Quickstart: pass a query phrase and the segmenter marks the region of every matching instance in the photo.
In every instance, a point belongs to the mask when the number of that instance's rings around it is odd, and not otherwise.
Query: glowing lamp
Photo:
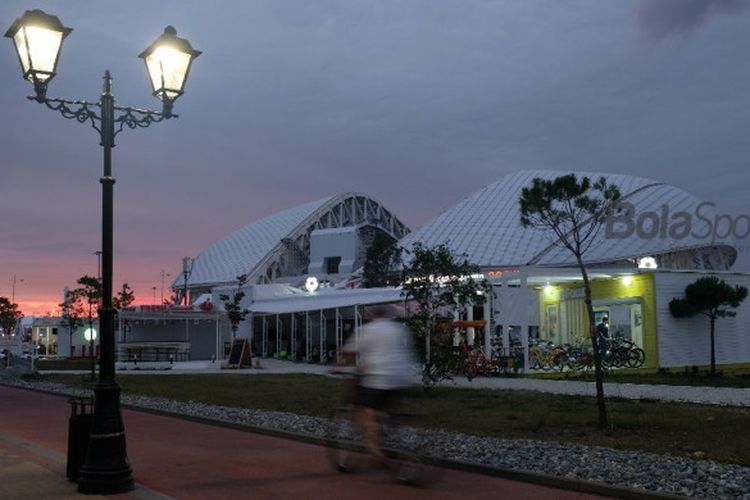
[[[83,337],[84,337],[86,341],[90,342],[96,339],[97,335],[96,329],[92,328],[86,328],[83,333]]]
[[[314,292],[318,289],[320,285],[318,280],[315,276],[311,276],[306,279],[305,285],[305,289],[310,293]]]
[[[23,78],[34,84],[37,100],[44,100],[47,84],[55,75],[63,40],[73,30],[63,26],[58,17],[38,10],[27,10],[22,17],[15,20],[4,36],[12,39],[22,68]]]
[[[650,256],[643,257],[638,260],[638,267],[641,269],[657,269],[658,265],[656,259]]]
[[[166,26],[163,34],[138,56],[145,61],[150,79],[154,96],[163,102],[165,113],[170,115],[172,103],[184,92],[184,88],[192,62],[196,58],[200,55],[202,51],[194,50],[188,40],[177,37],[177,33],[174,27]]]
[[[626,286],[628,286],[632,284],[633,280],[632,276],[628,275],[626,275],[622,277],[622,283]]]

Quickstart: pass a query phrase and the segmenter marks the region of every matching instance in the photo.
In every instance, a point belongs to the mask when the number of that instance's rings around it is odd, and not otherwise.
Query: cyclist
[[[365,325],[358,340],[351,336],[344,347],[345,360],[350,364],[354,364],[355,356],[360,355],[356,371],[357,376],[352,408],[352,419],[361,431],[368,451],[379,464],[387,465],[379,431],[378,413],[388,411],[392,406],[395,396],[413,383],[413,370],[415,358],[411,333],[402,323],[395,321],[390,306],[382,304],[366,308],[374,318]]]

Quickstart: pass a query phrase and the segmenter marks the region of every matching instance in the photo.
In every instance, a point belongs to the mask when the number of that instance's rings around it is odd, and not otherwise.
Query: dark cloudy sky
[[[477,189],[512,171],[537,168],[630,173],[666,181],[737,214],[750,212],[747,199],[750,164],[750,4],[741,0],[384,0],[42,1],[0,1],[0,18],[6,27],[27,8],[42,8],[75,29],[65,42],[57,76],[50,85],[50,96],[97,100],[104,70],[111,69],[120,105],[158,106],[149,91],[144,65],[136,56],[170,23],[204,53],[195,63],[186,92],[175,104],[179,119],[119,135],[115,152],[116,282],[129,281],[141,302],[152,302],[152,286],[161,294],[161,269],[175,276],[183,255],[194,256],[227,232],[278,210],[345,191],[364,191],[381,201],[414,229]],[[17,276],[16,299],[28,314],[61,301],[63,287],[83,274],[95,274],[99,244],[101,152],[95,132],[24,99],[32,90],[22,79],[12,45],[7,39],[0,53],[0,103],[4,113],[0,149],[0,295],[10,295],[13,274]]]

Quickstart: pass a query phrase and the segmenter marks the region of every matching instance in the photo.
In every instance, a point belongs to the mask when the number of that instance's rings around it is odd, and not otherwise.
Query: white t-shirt
[[[415,359],[410,331],[403,324],[389,320],[374,320],[363,327],[358,343],[354,334],[349,338],[343,350],[360,353],[359,372],[362,376],[360,384],[365,387],[376,389],[393,390],[407,387],[413,384],[413,370]]]

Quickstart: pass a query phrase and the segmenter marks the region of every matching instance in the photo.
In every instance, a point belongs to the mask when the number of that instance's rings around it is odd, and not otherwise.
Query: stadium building
[[[386,234],[407,249],[418,241],[427,246],[444,244],[478,266],[494,290],[490,300],[455,317],[476,324],[462,332],[467,343],[490,352],[507,354],[512,346],[521,347],[527,367],[529,338],[542,338],[558,344],[586,342],[587,329],[581,277],[572,254],[560,246],[550,232],[525,228],[520,223],[519,197],[536,176],[551,179],[570,172],[526,171],[508,175],[472,194],[413,233],[379,202],[362,193],[346,193],[291,208],[258,220],[218,240],[190,262],[186,262],[172,286],[179,295],[189,297],[186,306],[135,307],[120,314],[128,340],[120,338],[120,358],[172,355],[190,359],[223,358],[232,336],[217,295],[236,291],[237,276],[247,274],[249,285],[243,303],[251,312],[237,334],[250,339],[255,355],[321,362],[337,355],[346,336],[359,332],[368,304],[403,301],[399,288],[360,289],[361,270],[366,252],[378,232]],[[622,191],[622,209],[610,218],[586,254],[597,318],[608,315],[612,334],[631,340],[645,351],[646,368],[704,365],[708,363],[708,321],[671,318],[668,301],[683,294],[685,286],[704,274],[718,274],[727,284],[748,286],[748,275],[731,272],[738,253],[733,245],[716,238],[714,207],[677,188],[654,180],[618,174],[577,173],[594,179],[603,176]],[[728,365],[750,362],[749,304],[743,304],[735,318],[723,318],[717,341],[717,363]]]

